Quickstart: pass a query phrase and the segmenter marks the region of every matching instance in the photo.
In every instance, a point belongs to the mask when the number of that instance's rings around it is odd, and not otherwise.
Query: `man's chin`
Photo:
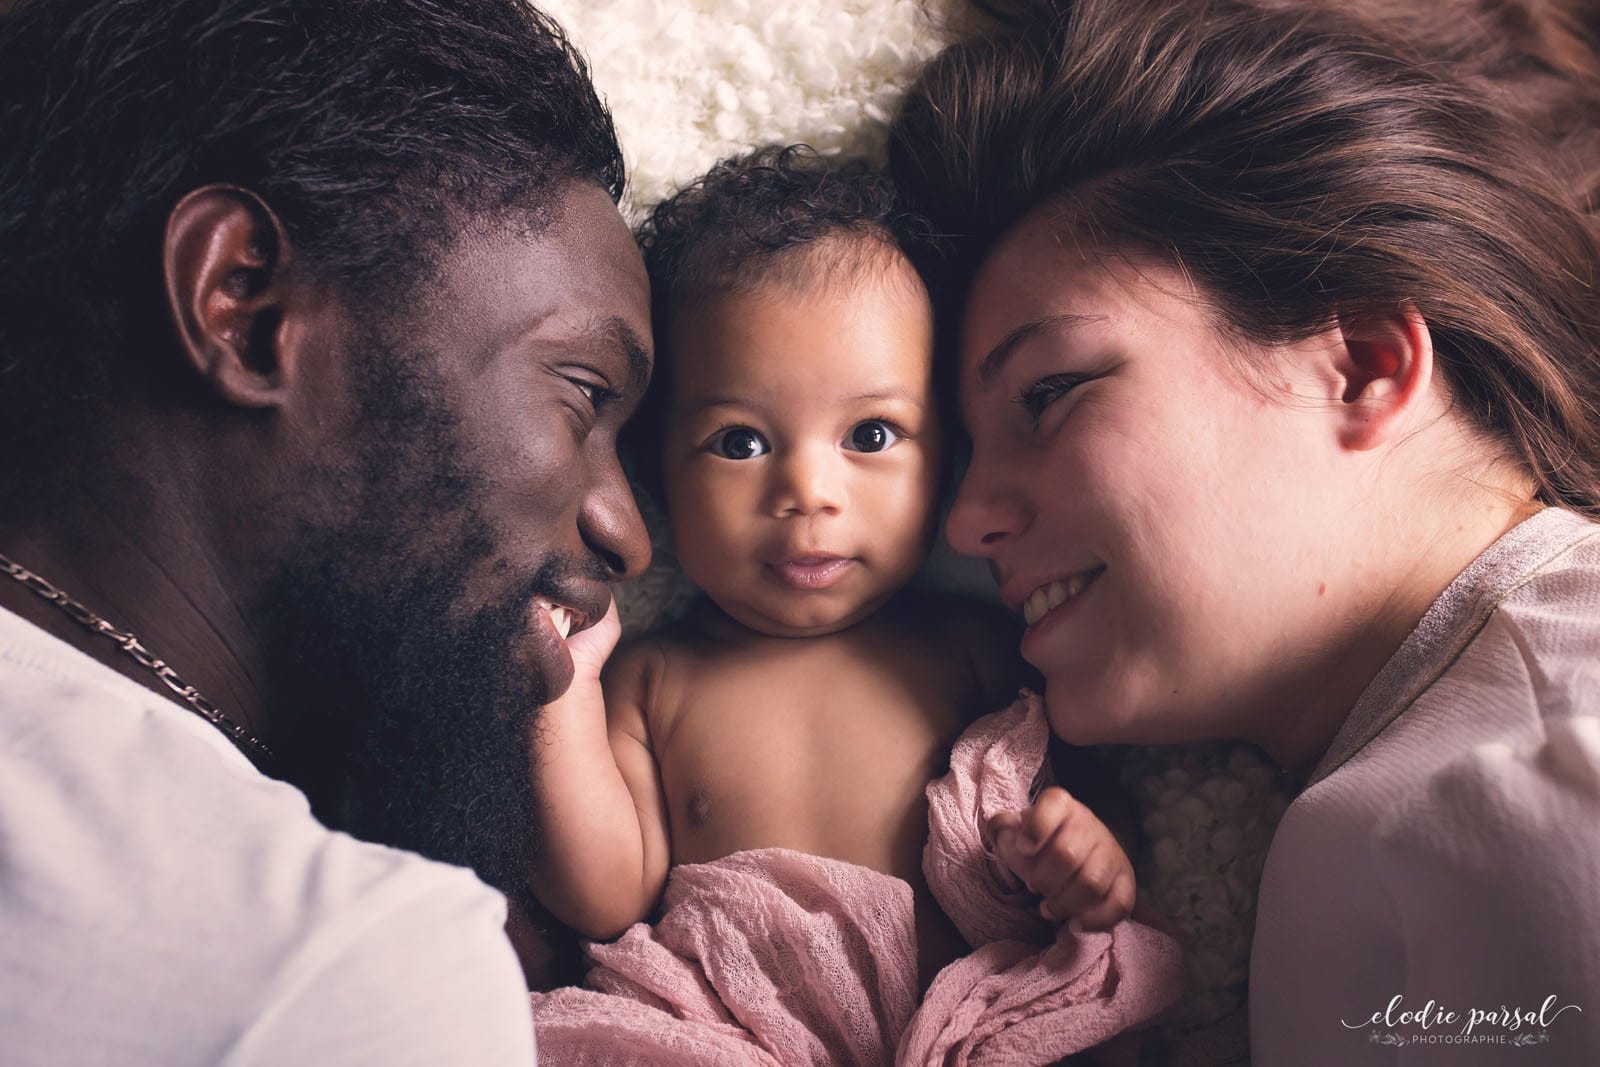
[[[531,836],[530,724],[544,697],[541,681],[516,652],[526,646],[526,610],[519,597],[478,613],[459,629],[444,627],[459,589],[446,575],[414,568],[398,603],[391,590],[368,597],[355,584],[286,582],[274,603],[279,662],[293,665],[274,676],[293,679],[274,699],[274,718],[285,730],[274,730],[288,779],[308,793],[314,812],[327,825],[361,838],[473,869],[487,882],[506,892],[524,883]]]
[[[503,719],[480,716],[454,730],[445,716],[430,720],[424,729],[420,717],[391,718],[363,734],[349,756],[338,811],[330,823],[358,838],[412,851],[435,860],[470,868],[488,883],[510,894],[524,883],[531,840],[529,734],[525,714]]]

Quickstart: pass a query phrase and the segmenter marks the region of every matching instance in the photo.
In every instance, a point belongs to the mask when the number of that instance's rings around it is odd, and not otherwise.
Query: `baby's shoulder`
[[[1020,621],[1000,604],[968,595],[940,590],[914,590],[901,603],[900,617],[928,638],[945,662],[962,665],[980,711],[989,711],[1009,703],[1025,680],[1017,647],[1021,636]]]
[[[608,697],[630,694],[637,696],[653,690],[664,675],[674,651],[672,643],[658,630],[643,634],[624,636],[607,660],[602,676]]]
[[[915,589],[902,594],[899,615],[904,623],[942,642],[946,647],[967,652],[1003,647],[1014,653],[1020,633],[1018,621],[1013,614],[997,603],[966,594],[941,590]]]
[[[613,686],[632,685],[641,689],[657,689],[669,675],[681,675],[696,662],[705,658],[708,642],[698,628],[688,620],[675,620],[643,633],[625,635],[613,652],[605,668],[605,678],[608,689]]]

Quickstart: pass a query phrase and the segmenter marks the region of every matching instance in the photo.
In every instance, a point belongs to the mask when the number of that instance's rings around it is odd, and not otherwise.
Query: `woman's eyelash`
[[[1031,420],[1036,424],[1046,409],[1056,400],[1087,380],[1087,375],[1064,373],[1045,377],[1025,388],[1017,398],[1017,402],[1028,415]]]

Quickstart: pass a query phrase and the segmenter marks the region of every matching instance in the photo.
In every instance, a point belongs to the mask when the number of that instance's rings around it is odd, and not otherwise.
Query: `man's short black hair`
[[[519,0],[26,0],[0,24],[0,407],[0,491],[16,485],[18,470],[90,425],[99,402],[125,384],[166,372],[175,353],[162,285],[161,243],[167,213],[186,192],[208,183],[235,183],[258,194],[283,222],[298,259],[314,277],[364,307],[386,310],[406,303],[463,224],[515,217],[535,228],[569,178],[593,179],[619,197],[624,170],[610,115],[595,93],[585,65],[554,22]]]
[[[629,427],[628,441],[640,482],[660,504],[665,505],[658,455],[673,378],[670,324],[677,309],[687,302],[713,295],[748,291],[773,282],[804,285],[848,279],[857,271],[880,269],[894,256],[903,256],[926,280],[942,250],[925,219],[904,207],[893,182],[884,170],[862,157],[824,157],[807,145],[767,146],[718,163],[708,173],[656,206],[637,231],[651,283],[656,366],[649,398]]]

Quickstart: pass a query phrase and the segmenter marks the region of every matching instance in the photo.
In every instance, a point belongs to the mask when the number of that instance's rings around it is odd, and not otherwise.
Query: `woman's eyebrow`
[[[1045,316],[1027,322],[1010,331],[984,358],[980,364],[978,374],[980,385],[987,388],[1002,371],[1006,363],[1023,342],[1043,331],[1060,327],[1072,328],[1103,317],[1097,316],[1064,313]]]

